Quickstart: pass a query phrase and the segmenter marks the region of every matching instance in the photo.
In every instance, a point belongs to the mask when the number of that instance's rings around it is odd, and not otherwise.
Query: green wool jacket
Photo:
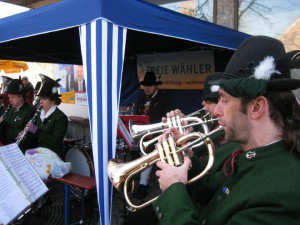
[[[165,225],[199,224],[214,225],[255,225],[259,224],[286,225],[291,225],[300,224],[300,159],[290,153],[283,140],[269,145],[245,152],[236,159],[235,164],[235,172],[233,176],[227,177],[223,176],[221,170],[215,173],[215,180],[219,180],[221,183],[217,191],[209,203],[203,208],[199,207],[199,203],[191,197],[185,185],[181,183],[175,183],[165,190],[153,204],[157,216],[160,224]],[[199,195],[203,194],[199,191]],[[199,182],[200,187],[202,182]]]
[[[223,174],[222,169],[224,162],[232,153],[236,149],[240,148],[240,144],[233,142],[228,142],[218,147],[215,151],[215,157],[213,165],[208,174],[200,179],[196,183],[191,184],[186,187],[192,199],[197,202],[197,206],[201,209],[207,206],[207,205],[218,189],[223,181]],[[194,153],[195,157],[192,158],[192,170],[189,171],[189,179],[193,178],[202,172],[204,168],[207,164],[208,158],[207,154],[203,157],[204,153],[203,152],[207,153],[207,149],[202,147],[201,152],[202,150],[202,155],[199,159],[199,155],[195,154],[195,150]]]
[[[23,130],[28,122],[33,116],[35,111],[32,107],[31,107],[26,103],[24,103],[18,110],[14,110],[12,107],[8,112],[4,122],[1,123],[1,128],[0,126],[1,134],[1,139],[5,140],[6,144],[10,144],[16,142],[15,138],[18,136],[19,132]],[[33,146],[26,144],[28,143],[24,142],[19,144],[20,149],[24,152],[24,151]]]
[[[56,108],[56,110],[48,117],[42,122],[39,116],[36,121],[36,123],[38,129],[34,136],[37,140],[37,146],[47,148],[53,151],[59,155],[61,157],[62,157],[63,151],[63,140],[67,131],[68,125],[68,119],[66,115],[58,108]]]

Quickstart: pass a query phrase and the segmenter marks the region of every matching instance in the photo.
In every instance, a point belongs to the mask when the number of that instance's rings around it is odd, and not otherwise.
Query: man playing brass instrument
[[[216,73],[210,75],[206,77],[204,84],[203,95],[202,94],[203,99],[202,103],[205,114],[209,114],[209,117],[214,118],[214,109],[218,102],[219,96],[218,90],[219,90],[218,85],[212,85],[208,82],[215,79],[220,79],[222,74],[220,73]],[[147,222],[147,224],[157,224],[157,219],[156,221],[154,210],[149,207],[141,209],[134,213],[129,213],[126,218],[124,225],[131,224],[145,224],[145,219]],[[239,146],[237,143],[224,143],[224,133],[219,132],[214,138],[215,149],[218,142],[218,148],[215,152],[219,158],[227,158],[236,147]],[[201,204],[206,205],[215,193],[221,182],[216,182],[204,190],[201,190],[201,195],[199,195],[198,190],[196,191],[189,187],[193,187],[193,185],[190,185],[187,187],[190,195],[193,196],[193,199],[197,199]],[[200,163],[206,165],[208,160],[207,153],[205,146],[202,146],[192,150],[195,156],[195,160],[200,161]],[[187,117],[178,109],[169,112],[165,115],[170,118],[174,117],[178,115],[182,118]],[[213,168],[211,170],[211,174],[214,174],[223,165],[219,163],[215,163]],[[218,126],[218,121],[213,121],[206,125],[210,125],[210,132]],[[185,133],[191,132],[192,129],[197,130],[198,128],[203,132],[200,125],[196,127],[190,127]],[[167,118],[163,117],[161,122],[166,123]],[[182,120],[182,125],[186,125],[184,120]],[[204,119],[210,119],[207,115]]]
[[[192,168],[190,171],[191,159],[186,157],[182,166],[175,167],[160,161],[156,163],[160,169],[155,173],[159,178],[160,187],[163,192],[153,204],[159,223],[167,225],[190,224],[222,225],[227,224],[299,224],[300,218],[300,158],[300,124],[299,105],[294,95],[291,91],[300,88],[300,80],[290,78],[290,69],[300,68],[300,50],[286,53],[283,44],[275,39],[263,36],[254,36],[244,40],[236,51],[228,64],[220,82],[220,98],[214,113],[219,119],[219,124],[224,127],[226,140],[239,142],[241,147],[234,151],[223,163],[223,168],[213,176],[208,175],[204,180],[198,180],[193,186],[199,190],[203,189],[208,182],[222,181],[221,185],[208,205],[203,205],[191,198],[185,185],[188,180],[188,174],[194,173],[201,165],[195,163],[192,157]],[[169,128],[168,132],[173,134],[175,140],[182,135],[174,128]],[[163,141],[168,137],[166,132],[159,141]]]
[[[230,156],[230,155],[235,149],[239,147],[239,143],[233,142],[227,142],[224,138],[224,132],[219,132],[216,134],[209,137],[213,141],[215,150],[215,158],[217,158],[214,163],[213,167],[210,171],[210,176],[214,176],[221,169],[223,165],[223,160]],[[211,74],[206,77],[204,84],[202,105],[204,110],[206,114],[208,113],[211,118],[217,118],[214,114],[214,110],[219,100],[219,85],[210,84],[210,81],[222,78],[222,73],[218,73]],[[193,188],[195,184],[187,186],[187,190],[194,200],[196,200],[202,204],[200,205],[207,205],[221,184],[221,179],[219,179],[214,182],[201,189],[201,190]],[[194,146],[192,153],[194,157],[194,162],[192,162],[196,164],[206,165],[209,158],[206,149],[206,145],[201,146],[196,148]],[[178,109],[168,112],[166,116],[170,118],[180,114],[181,119],[186,116]],[[209,131],[213,131],[214,129],[218,128],[219,125],[217,121],[214,121],[206,124],[209,126]],[[196,130],[193,128],[188,130],[188,132],[192,132],[192,130]],[[163,121],[166,121],[166,118],[163,118]],[[200,129],[199,132],[203,132],[199,126]],[[201,191],[201,195],[199,195],[199,191]],[[198,174],[195,172],[194,176]]]

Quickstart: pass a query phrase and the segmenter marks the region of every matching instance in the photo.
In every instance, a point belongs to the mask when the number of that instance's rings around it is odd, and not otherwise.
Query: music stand
[[[141,125],[149,124],[149,116],[143,115],[120,115],[118,119],[118,128],[117,137],[121,137],[125,139],[124,140],[129,147],[131,149],[134,143],[134,139],[133,141],[131,134],[129,132],[129,122],[130,120],[134,122],[134,124]]]

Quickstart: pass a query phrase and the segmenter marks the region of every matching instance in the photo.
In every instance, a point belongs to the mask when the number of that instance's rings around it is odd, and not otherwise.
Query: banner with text
[[[142,81],[146,72],[151,71],[155,72],[156,76],[164,83],[158,87],[161,89],[203,89],[204,81],[207,75],[212,73],[215,71],[214,60],[214,56],[213,51],[194,51],[192,52],[187,52],[165,53],[154,54],[138,55],[137,62],[138,80]]]

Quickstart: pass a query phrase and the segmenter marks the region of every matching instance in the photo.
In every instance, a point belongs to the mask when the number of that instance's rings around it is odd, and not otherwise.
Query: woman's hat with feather
[[[58,89],[62,86],[59,83],[60,79],[56,80],[52,80],[51,78],[51,81],[47,81],[42,83],[42,87],[40,89],[37,94],[37,96],[51,98],[49,99],[56,100],[58,99],[62,96],[59,94],[59,90]]]
[[[268,91],[281,91],[294,90],[300,87],[300,80],[291,78],[290,70],[296,68],[300,68],[300,50],[297,50],[286,53],[283,44],[279,40],[265,36],[252,36],[243,41],[233,55],[229,62],[221,79],[212,81],[211,84],[220,84],[221,88],[234,97],[245,97],[249,99],[253,99],[264,94]]]

